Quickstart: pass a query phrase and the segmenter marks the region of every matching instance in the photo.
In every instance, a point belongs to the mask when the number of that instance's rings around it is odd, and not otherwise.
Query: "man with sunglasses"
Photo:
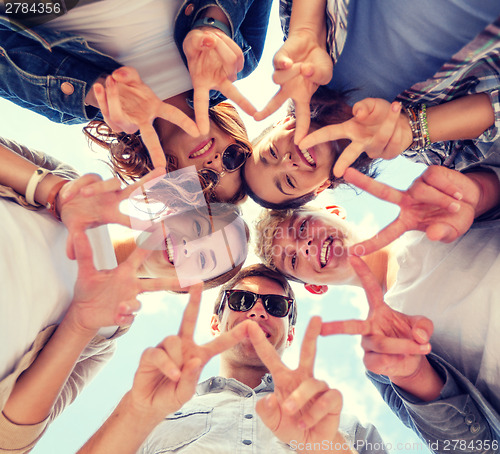
[[[169,336],[157,348],[147,350],[143,356],[131,391],[127,393],[106,423],[79,452],[79,454],[119,452],[140,454],[163,452],[190,453],[212,452],[227,453],[274,453],[307,452],[350,453],[353,447],[360,453],[386,453],[382,440],[373,426],[363,427],[353,418],[341,418],[342,401],[341,394],[313,376],[317,340],[321,327],[321,319],[313,316],[305,333],[298,368],[290,371],[279,359],[294,338],[297,309],[293,291],[285,277],[261,264],[245,268],[221,289],[214,306],[211,327],[216,339],[200,347],[193,342],[193,334],[199,307],[199,294],[191,290],[191,299],[185,311],[178,336]],[[217,353],[221,353],[219,375],[196,385],[203,366]]]

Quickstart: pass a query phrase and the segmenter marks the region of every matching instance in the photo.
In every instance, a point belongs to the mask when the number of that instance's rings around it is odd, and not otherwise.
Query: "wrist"
[[[91,340],[98,332],[100,328],[87,327],[79,321],[78,312],[75,302],[73,301],[61,322],[60,327],[64,327],[64,329],[71,333],[76,337],[84,339]]]
[[[485,170],[480,170],[465,174],[476,186],[478,189],[479,195],[477,204],[474,208],[475,218],[485,213],[500,204],[500,182],[497,176],[493,171]]]
[[[212,18],[219,22],[223,26],[222,28],[225,34],[232,38],[233,34],[232,27],[228,18],[222,9],[216,6],[210,6],[210,7],[203,9],[198,15],[195,20],[195,22],[207,18]],[[219,28],[216,26],[212,26],[212,28]],[[204,24],[209,27],[212,25]],[[192,27],[195,28],[195,26]]]
[[[326,51],[326,27],[316,29],[311,27],[307,26],[307,24],[301,24],[301,26],[289,30],[288,38],[286,39],[294,38],[298,40],[306,41],[309,45],[313,47],[317,46]]]
[[[148,400],[142,396],[138,396],[133,387],[132,389],[125,394],[122,400],[128,412],[133,419],[142,421],[145,429],[151,430],[162,421],[169,412],[168,410],[160,410],[150,405],[144,405]]]

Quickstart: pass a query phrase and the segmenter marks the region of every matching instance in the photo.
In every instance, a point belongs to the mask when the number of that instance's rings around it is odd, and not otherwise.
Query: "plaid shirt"
[[[408,106],[414,107],[425,103],[428,107],[470,94],[479,93],[488,93],[495,113],[495,124],[475,140],[462,140],[434,143],[424,150],[402,152],[405,156],[413,161],[431,165],[441,165],[461,171],[487,160],[491,163],[493,154],[500,154],[500,114],[500,17],[482,31],[477,37],[456,54],[430,79],[416,84],[395,98]],[[347,12],[349,0],[327,0],[326,12],[327,32],[327,48],[335,65],[344,46],[347,33]],[[285,40],[288,35],[292,4],[292,0],[280,0],[280,17]],[[493,165],[500,164],[500,157]]]

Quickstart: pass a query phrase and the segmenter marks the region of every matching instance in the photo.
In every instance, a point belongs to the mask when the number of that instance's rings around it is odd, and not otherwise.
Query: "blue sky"
[[[74,452],[88,439],[107,417],[121,397],[129,388],[142,351],[146,348],[156,344],[166,336],[176,332],[188,297],[162,293],[142,297],[143,307],[129,333],[118,341],[118,351],[111,361],[71,406],[53,424],[32,452],[36,454],[52,454]],[[359,337],[340,336],[320,338],[316,364],[316,375],[341,391],[344,397],[344,412],[356,415],[361,421],[375,424],[394,453],[426,452],[422,443],[394,417],[369,381],[365,378]],[[71,164],[83,173],[96,172],[106,177],[111,176],[107,167],[100,159],[105,159],[105,154],[90,151],[80,126],[64,126],[55,124],[41,117],[0,99],[0,135],[41,150]],[[340,286],[321,296],[312,296],[300,286],[293,284],[299,303],[299,314],[294,345],[285,353],[284,361],[291,366],[296,366],[303,333],[311,315],[319,314],[325,321],[362,317],[368,312],[363,290],[354,287]],[[395,217],[397,209],[370,196],[358,195],[351,189],[342,189],[319,197],[316,202],[325,206],[333,202],[346,206],[348,219],[374,233]],[[281,43],[282,39],[275,7],[272,16],[266,49],[259,69],[248,79],[239,83],[239,88],[258,108],[262,108],[276,90],[271,80],[271,66],[272,56]],[[399,158],[384,165],[380,179],[397,187],[405,187],[422,171],[422,167]],[[201,343],[210,340],[209,321],[216,290],[203,293],[202,307],[195,338]],[[244,116],[251,138],[257,135],[260,130],[280,117],[277,115],[259,124]],[[243,205],[244,216],[250,225],[261,210],[250,200]],[[218,361],[214,358],[205,368],[202,379],[218,373]],[[245,264],[256,263],[255,257],[251,253]]]

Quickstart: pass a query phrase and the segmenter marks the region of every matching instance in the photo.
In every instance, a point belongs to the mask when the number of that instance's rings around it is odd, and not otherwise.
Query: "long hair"
[[[104,122],[99,120],[93,120],[82,129],[90,142],[95,143],[109,151],[110,166],[114,174],[127,183],[136,181],[153,169],[152,161],[139,133],[127,134],[122,132],[116,133]],[[209,116],[216,126],[235,140],[241,146],[252,153],[252,147],[247,135],[246,129],[235,108],[229,102],[223,102],[209,109]],[[174,156],[166,155],[167,164],[166,168],[167,172],[178,170],[177,161]],[[230,203],[237,203],[243,200],[246,195],[242,185],[231,200],[224,201]],[[220,201],[213,192],[206,191],[206,199],[212,201]]]

